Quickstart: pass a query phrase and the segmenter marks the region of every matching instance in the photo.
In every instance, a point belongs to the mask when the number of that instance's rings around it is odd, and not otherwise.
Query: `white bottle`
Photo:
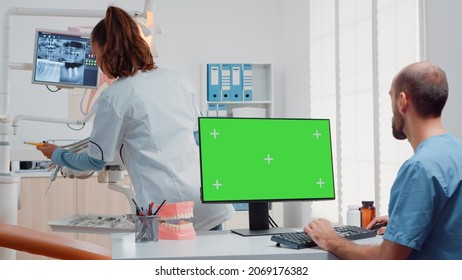
[[[355,205],[350,205],[348,206],[347,217],[347,225],[357,226],[360,227],[361,225],[361,216],[359,208],[360,208],[359,206]]]

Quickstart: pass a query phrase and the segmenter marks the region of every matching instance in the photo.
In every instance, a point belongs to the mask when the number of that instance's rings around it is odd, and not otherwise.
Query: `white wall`
[[[284,115],[287,117],[310,117],[309,102],[309,21],[308,17],[309,9],[309,1],[305,0],[292,0],[290,1],[285,1],[281,11],[283,20],[282,29],[282,54],[281,52],[282,63],[283,91],[284,95],[282,100],[280,100],[283,106]]]
[[[449,96],[448,101],[443,112],[443,121],[446,129],[462,140],[462,127],[460,124],[462,117],[462,109],[461,111],[462,100],[462,34],[459,27],[462,26],[462,18],[460,14],[462,10],[462,1],[454,0],[426,0],[427,10],[427,60],[437,64],[446,72],[449,84]]]

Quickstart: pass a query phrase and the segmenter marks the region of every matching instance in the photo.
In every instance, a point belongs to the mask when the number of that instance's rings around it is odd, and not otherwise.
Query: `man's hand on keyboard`
[[[366,229],[377,229],[377,233],[378,235],[382,235],[384,234],[386,229],[386,225],[388,224],[388,215],[384,216],[376,217],[366,226]]]
[[[316,219],[311,222],[304,228],[304,232],[308,234],[317,245],[326,250],[330,250],[329,245],[332,241],[340,238],[334,230],[331,224],[328,220],[324,219]]]

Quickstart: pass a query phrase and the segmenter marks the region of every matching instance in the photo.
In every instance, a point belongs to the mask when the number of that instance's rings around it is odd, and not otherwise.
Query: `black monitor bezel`
[[[202,148],[200,144],[200,120],[206,118],[217,118],[215,117],[199,117],[198,121],[199,133],[199,152],[200,156],[201,178],[200,194],[202,202],[207,204],[240,203],[249,203],[248,213],[249,223],[249,228],[243,228],[231,229],[230,231],[241,236],[247,237],[249,236],[272,235],[296,231],[293,229],[282,227],[270,227],[269,208],[270,203],[275,202],[307,201],[331,201],[336,199],[335,178],[333,157],[331,128],[329,119],[297,118],[247,118],[241,117],[237,118],[225,117],[231,119],[249,119],[256,120],[254,119],[273,120],[299,120],[303,121],[310,120],[324,120],[328,121],[329,126],[331,157],[332,167],[331,169],[333,181],[333,196],[330,198],[305,198],[297,199],[289,198],[273,199],[275,198],[257,200],[253,199],[245,200],[229,200],[219,201],[215,200],[211,201],[204,200],[202,168]]]
[[[198,118],[199,136],[199,153],[200,155],[201,179],[200,194],[202,203],[248,203],[253,202],[257,203],[266,202],[277,202],[300,201],[316,201],[335,200],[336,198],[335,179],[332,144],[332,136],[330,142],[332,169],[331,169],[333,181],[333,196],[328,198],[292,198],[270,199],[265,198],[259,199],[252,199],[230,200],[214,200],[212,201],[204,199],[203,187],[202,164],[202,147],[200,144],[200,119],[217,119],[217,117],[204,117],[202,116]],[[318,121],[320,120],[329,122],[329,133],[331,137],[332,135],[330,123],[330,119],[312,118],[252,118],[240,117],[236,118],[232,117],[219,117],[222,119],[241,119],[262,120],[267,121],[288,120],[305,121],[314,120]]]

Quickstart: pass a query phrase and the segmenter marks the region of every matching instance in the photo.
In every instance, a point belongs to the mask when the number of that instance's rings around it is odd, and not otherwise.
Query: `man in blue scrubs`
[[[410,65],[401,70],[394,78],[390,90],[393,112],[392,126],[393,136],[399,140],[407,139],[414,150],[414,155],[403,164],[392,187],[389,205],[389,216],[375,218],[367,227],[371,228],[376,223],[385,223],[387,228],[381,228],[378,233],[384,233],[382,244],[373,246],[360,246],[336,235],[329,221],[322,219],[313,220],[304,229],[318,245],[342,259],[462,259],[462,143],[444,129],[441,120],[441,113],[448,97],[448,85],[445,73],[437,66],[427,62],[418,62]]]

